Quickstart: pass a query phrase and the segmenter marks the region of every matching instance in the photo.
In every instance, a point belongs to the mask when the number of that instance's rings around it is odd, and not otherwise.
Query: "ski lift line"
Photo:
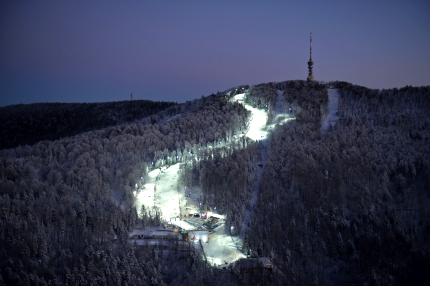
[[[234,245],[235,245],[236,249],[240,252],[246,257],[246,256],[243,252],[243,251],[239,249],[233,239],[231,233],[230,236]]]

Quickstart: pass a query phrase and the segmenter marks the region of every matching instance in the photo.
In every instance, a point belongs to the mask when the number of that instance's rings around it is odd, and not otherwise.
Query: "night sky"
[[[236,85],[300,79],[306,79],[309,56],[309,32],[313,33],[314,76],[316,80],[342,80],[372,88],[389,88],[410,85],[417,86],[430,85],[430,1],[207,1],[0,1],[0,106],[22,103],[45,102],[95,102],[129,100],[132,91],[135,99],[182,102],[227,89]]]

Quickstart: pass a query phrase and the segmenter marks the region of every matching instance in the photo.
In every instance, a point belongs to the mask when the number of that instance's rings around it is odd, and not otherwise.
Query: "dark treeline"
[[[138,219],[133,193],[136,184],[140,184],[154,161],[157,165],[175,163],[179,160],[188,160],[188,151],[198,146],[206,146],[219,138],[236,132],[246,119],[247,111],[240,105],[228,103],[224,97],[215,95],[172,107],[170,116],[164,111],[136,122],[123,124],[54,141],[43,141],[31,146],[26,146],[0,151],[0,285],[119,285],[206,285],[220,272],[216,269],[208,269],[193,248],[171,240],[168,246],[134,246],[127,242],[128,233],[133,230]],[[159,223],[159,219],[150,217],[144,223]]]
[[[121,124],[155,114],[171,106],[176,104],[172,102],[157,102],[145,100],[136,100],[132,101],[126,101],[95,103],[45,103],[23,104],[0,107],[0,120],[2,123],[0,127],[0,132],[2,139],[0,142],[0,149],[4,149],[27,145],[32,145],[43,140],[56,140],[62,138],[76,135],[87,131],[96,130],[110,126]]]

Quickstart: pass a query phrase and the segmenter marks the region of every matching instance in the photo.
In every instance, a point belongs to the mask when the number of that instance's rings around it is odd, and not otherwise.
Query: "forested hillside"
[[[172,102],[156,102],[145,100],[135,100],[133,101],[126,101],[95,103],[45,103],[23,104],[0,107],[0,132],[2,139],[0,142],[0,149],[12,148],[17,146],[32,145],[40,141],[47,140],[56,140],[62,138],[76,135],[91,130],[95,130],[128,122],[155,114],[171,106],[176,104]]]
[[[46,140],[30,146],[22,146],[0,152],[0,285],[377,285],[420,285],[430,265],[430,87],[405,87],[400,89],[374,90],[344,82],[333,83],[339,94],[339,118],[327,131],[322,129],[322,123],[328,113],[327,87],[319,82],[287,81],[252,86],[246,91],[244,101],[248,104],[266,110],[278,109],[296,119],[275,127],[268,139],[253,141],[244,138],[230,143],[232,135],[242,133],[251,114],[243,105],[229,100],[240,91],[225,92],[169,107],[151,115],[147,114],[131,122],[115,122],[114,126],[92,130],[55,141]],[[181,184],[201,187],[203,209],[216,207],[219,212],[227,215],[226,225],[244,232],[243,252],[251,257],[268,257],[274,266],[271,274],[227,272],[205,263],[200,252],[190,246],[185,248],[177,241],[170,241],[168,247],[147,245],[139,246],[127,242],[127,237],[139,220],[134,201],[133,191],[152,168],[182,162]],[[148,215],[147,224],[159,224],[159,217]],[[256,187],[258,195],[255,202],[251,203]],[[206,152],[196,161],[200,148]],[[268,112],[268,123],[276,119]]]
[[[374,90],[337,81],[336,86],[341,94],[339,105],[340,120],[326,132],[322,131],[321,124],[327,114],[327,91],[325,85],[298,81],[262,84],[251,88],[250,93],[245,95],[247,102],[264,108],[266,104],[274,109],[277,89],[283,89],[283,110],[291,108],[297,119],[277,128],[270,138],[268,148],[269,157],[261,178],[259,196],[244,238],[243,251],[254,257],[261,256],[270,258],[278,270],[274,285],[362,285],[366,283],[373,285],[421,285],[430,266],[430,102],[430,87]],[[262,144],[251,144],[250,148],[225,156],[220,154],[194,170],[205,193],[205,201],[224,209],[228,216],[228,225],[240,228],[245,209],[249,208],[250,192],[255,183],[255,168],[261,167],[259,156]],[[264,280],[264,275],[254,275],[251,281]]]
[[[426,269],[430,269],[429,259],[430,233],[430,87],[393,89],[380,91],[338,82],[336,86],[341,94],[339,110],[341,118],[327,134],[321,131],[321,117],[325,112],[320,109],[320,103],[326,101],[324,95],[320,101],[317,88],[310,91],[303,87],[285,89],[284,97],[287,102],[297,100],[302,114],[297,120],[278,128],[272,136],[269,145],[270,157],[265,169],[260,187],[261,197],[252,219],[251,229],[245,237],[246,251],[257,248],[259,255],[271,257],[283,274],[279,282],[303,285],[362,285],[368,283],[375,285],[391,285],[422,284]]]
[[[248,112],[241,106],[228,103],[223,96],[210,96],[174,107],[181,116],[166,117],[165,111],[136,123],[127,123],[54,141],[43,141],[33,146],[26,146],[2,151],[0,161],[0,216],[0,256],[1,280],[8,285],[53,284],[84,285],[94,285],[98,283],[109,285],[161,285],[174,284],[203,285],[202,279],[216,274],[217,270],[206,271],[199,255],[195,255],[194,250],[180,251],[174,241],[168,259],[162,255],[163,247],[136,247],[127,242],[128,233],[133,229],[137,219],[137,212],[133,204],[132,188],[146,172],[148,166],[152,168],[151,161],[167,160],[168,156],[175,160],[187,160],[189,150],[195,146],[212,144],[215,137],[232,133],[244,122]]]

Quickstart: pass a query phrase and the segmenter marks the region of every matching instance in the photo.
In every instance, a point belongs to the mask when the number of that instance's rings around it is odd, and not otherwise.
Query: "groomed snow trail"
[[[261,151],[262,155],[261,167],[258,172],[253,191],[250,206],[245,215],[242,225],[242,230],[239,236],[231,237],[229,229],[222,225],[215,229],[215,233],[211,234],[209,238],[210,243],[204,244],[204,249],[208,261],[213,264],[220,265],[226,262],[231,263],[241,258],[246,257],[241,251],[242,240],[244,232],[247,228],[255,205],[257,201],[260,187],[260,182],[266,163],[268,155],[267,150],[269,133],[269,129],[274,128],[276,124],[282,124],[287,121],[294,119],[287,114],[282,114],[282,91],[278,91],[278,96],[275,110],[271,111],[276,119],[269,125],[267,125],[268,112],[265,110],[257,109],[243,102],[245,94],[238,94],[232,100],[243,103],[245,108],[251,111],[252,115],[245,124],[249,125],[245,134],[237,134],[237,140],[244,136],[256,141],[261,139],[263,144]],[[200,188],[182,189],[178,189],[178,179],[180,172],[179,168],[181,163],[177,163],[168,167],[164,166],[160,169],[152,169],[145,179],[145,184],[139,191],[137,195],[136,204],[139,211],[143,203],[148,211],[155,209],[162,210],[163,221],[169,221],[187,230],[191,230],[204,223],[200,218],[188,217],[185,219],[179,219],[180,214],[187,215],[199,212],[199,199],[201,192]],[[157,227],[153,227],[153,229],[144,231],[145,234],[155,234],[159,231]],[[219,216],[218,214],[209,211],[208,217],[212,215]],[[234,140],[230,140],[226,144],[230,144]],[[168,120],[170,120],[180,115],[176,115]]]
[[[256,202],[258,198],[259,191],[261,178],[266,165],[267,159],[267,148],[269,141],[268,137],[263,141],[263,146],[261,151],[262,161],[261,163],[262,165],[257,176],[257,180],[255,181],[254,190],[250,204],[250,206],[246,213],[245,217],[243,221],[241,230],[240,237],[243,241],[243,239],[245,232],[248,228],[248,224]],[[271,128],[278,123],[280,118],[288,117],[288,115],[284,114],[282,109],[283,95],[283,91],[278,89],[278,95],[275,110],[272,110],[273,118],[272,124],[267,127]],[[266,129],[266,127],[262,128]]]
[[[260,109],[255,108],[247,104],[243,103],[245,93],[235,95],[233,100],[236,101],[241,102],[247,110],[251,111],[252,115],[251,121],[246,123],[250,125],[246,134],[246,138],[247,137],[253,140],[262,140],[267,138],[268,134],[266,125],[267,119],[267,111]]]
[[[262,153],[262,166],[259,171],[257,178],[254,185],[254,190],[250,204],[250,206],[246,213],[245,217],[243,221],[241,230],[240,237],[243,241],[244,234],[247,228],[248,228],[248,224],[255,204],[257,200],[259,191],[261,178],[267,161],[267,141],[269,140],[265,140],[264,144],[263,142],[263,147],[261,151]]]
[[[334,124],[337,119],[339,118],[337,114],[338,110],[338,104],[339,94],[337,90],[338,89],[328,89],[328,100],[329,98],[328,106],[329,112],[325,119],[324,124],[323,122],[322,128],[323,130],[327,130],[330,125],[330,124]]]
[[[274,116],[274,123],[276,123],[276,120],[281,116],[282,116],[283,111],[282,108],[283,96],[283,92],[282,90],[278,90],[278,95],[276,104],[275,108],[275,112],[276,116]]]

